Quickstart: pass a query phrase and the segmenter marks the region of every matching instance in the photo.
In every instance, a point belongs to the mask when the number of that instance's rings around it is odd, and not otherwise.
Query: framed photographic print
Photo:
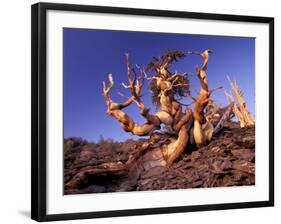
[[[43,221],[136,215],[274,206],[274,18],[141,9],[45,3],[39,3],[32,6],[32,219]]]

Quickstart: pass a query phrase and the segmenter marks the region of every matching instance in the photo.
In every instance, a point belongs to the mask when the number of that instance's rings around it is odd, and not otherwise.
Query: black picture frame
[[[32,31],[32,44],[31,55],[32,63],[31,67],[32,79],[31,87],[32,98],[31,113],[32,119],[32,141],[31,172],[32,176],[31,189],[31,218],[37,221],[71,220],[79,219],[124,216],[171,213],[214,210],[261,207],[274,206],[274,18],[233,15],[188,12],[178,11],[170,11],[143,9],[110,7],[49,3],[37,3],[32,6],[32,15],[31,19]],[[79,213],[59,214],[47,215],[46,209],[46,127],[46,56],[46,12],[49,10],[59,10],[81,12],[94,12],[129,15],[137,15],[146,16],[201,19],[221,21],[229,21],[246,22],[263,23],[269,25],[269,92],[269,172],[269,200],[263,201],[236,203],[219,204],[188,206],[168,207],[125,210],[104,211]]]

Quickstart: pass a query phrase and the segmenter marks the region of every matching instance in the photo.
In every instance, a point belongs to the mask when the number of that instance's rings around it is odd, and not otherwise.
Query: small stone
[[[234,161],[233,164],[233,168],[250,174],[255,174],[255,164],[244,160],[237,160],[239,161]]]
[[[255,159],[255,154],[251,151],[253,150],[247,149],[234,149],[236,150],[231,150],[231,152],[233,155],[234,156],[238,158],[238,159],[250,161],[250,162],[253,161],[254,157]]]
[[[232,168],[232,162],[231,162],[228,160],[223,160],[225,161],[221,164],[221,168],[223,171],[228,170]]]
[[[197,151],[193,151],[195,152],[192,152],[191,156],[191,160],[194,161],[198,159],[199,157],[200,159],[201,154]]]
[[[211,148],[211,151],[214,152],[219,152],[221,150],[220,147],[216,146],[216,147]]]

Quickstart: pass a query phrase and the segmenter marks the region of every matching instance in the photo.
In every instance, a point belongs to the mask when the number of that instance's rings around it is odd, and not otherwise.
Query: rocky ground
[[[193,146],[187,148],[181,158],[170,167],[155,167],[145,172],[141,176],[128,190],[135,191],[170,189],[179,189],[209,187],[255,185],[255,127],[240,128],[238,124],[234,122],[229,122],[226,126],[207,146],[197,149]],[[141,146],[146,140],[142,139],[138,141],[128,140],[124,142],[117,142],[102,139],[97,143],[89,143],[79,138],[69,138],[64,140],[64,182],[65,184],[80,170],[88,166],[96,166],[100,164],[112,162],[126,163],[130,155],[138,151]],[[129,181],[126,175],[121,176],[111,175],[100,175],[93,178],[89,176],[89,180],[78,189],[73,190],[65,190],[65,194],[110,192],[122,191],[124,185]]]

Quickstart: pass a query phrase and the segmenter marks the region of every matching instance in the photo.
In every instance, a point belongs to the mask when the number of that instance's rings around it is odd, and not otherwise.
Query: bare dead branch
[[[236,98],[237,104],[235,102],[234,110],[235,111],[233,111],[239,120],[240,122],[240,126],[242,127],[247,126],[251,126],[255,124],[255,120],[251,117],[250,113],[247,108],[246,105],[246,104],[242,96],[243,94],[243,93],[239,88],[237,84],[238,83],[233,83],[230,79],[228,75],[227,78],[234,94]]]
[[[209,90],[209,91],[210,96],[213,92],[218,90],[223,89],[223,86],[218,86],[220,87],[217,87],[213,89]]]

